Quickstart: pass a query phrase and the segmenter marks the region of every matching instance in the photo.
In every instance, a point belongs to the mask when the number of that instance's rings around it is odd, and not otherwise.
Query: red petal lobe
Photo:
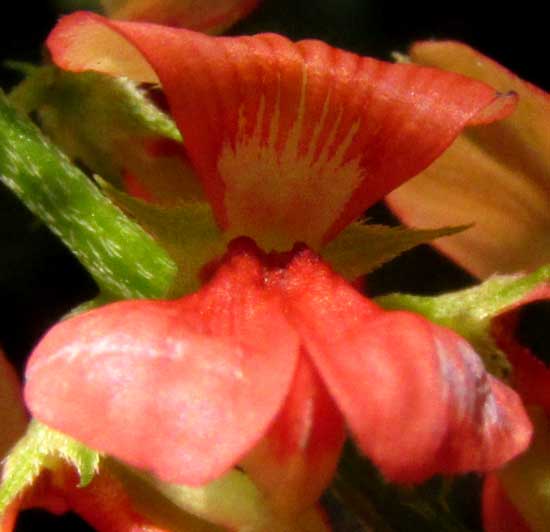
[[[304,252],[288,269],[289,275],[278,281],[288,295],[289,318],[300,333],[306,348],[332,396],[342,411],[360,447],[378,466],[389,480],[401,482],[417,482],[437,473],[454,473],[475,470],[495,469],[525,449],[531,436],[531,425],[515,392],[487,374],[479,358],[464,340],[451,331],[435,325],[420,316],[403,312],[383,312],[310,255]]]
[[[277,302],[261,290],[261,268],[247,255],[231,259],[207,286],[195,295],[174,302],[138,301],[116,303],[60,323],[49,332],[33,353],[27,369],[26,401],[34,416],[43,422],[87,444],[140,468],[151,470],[166,481],[195,485],[203,484],[219,476],[233,465],[258,442],[281,407],[293,377],[298,350],[298,339],[287,323]]]
[[[300,358],[294,380],[285,403],[274,423],[262,441],[247,457],[243,465],[245,470],[259,487],[266,493],[274,507],[287,514],[298,513],[311,506],[317,501],[330,482],[334,474],[346,435],[343,417],[335,404],[308,357],[304,354]]]

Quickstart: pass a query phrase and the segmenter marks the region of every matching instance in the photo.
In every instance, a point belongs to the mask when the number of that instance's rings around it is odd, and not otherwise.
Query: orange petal
[[[398,482],[417,482],[437,473],[456,473],[474,470],[483,471],[495,469],[524,450],[530,442],[532,427],[519,398],[515,392],[486,373],[479,357],[466,342],[452,331],[438,326],[417,315],[404,312],[384,312],[363,297],[305,251],[295,259],[280,283],[286,292],[289,319],[300,334],[307,350],[333,398],[343,413],[359,446],[374,462],[388,479]]]
[[[146,202],[152,203],[158,200],[153,195],[150,190],[146,188],[140,180],[134,175],[124,170],[122,177],[124,188],[127,193],[134,197],[142,200]]]
[[[505,120],[487,127],[469,130],[460,136],[447,152],[419,176],[405,184],[389,196],[388,202],[402,220],[413,226],[456,225],[475,223],[474,227],[460,234],[437,240],[434,244],[446,254],[476,276],[483,278],[497,272],[503,273],[534,269],[550,261],[550,118],[550,98],[548,94],[520,79],[493,61],[465,45],[454,42],[421,42],[411,48],[411,58],[414,62],[463,74],[490,84],[502,92],[515,91],[519,96],[519,104],[515,113]]]
[[[191,0],[100,0],[108,16],[115,19],[148,22],[153,22],[170,26],[179,26],[194,30],[213,34],[222,32],[247,15],[257,6],[259,0]]]
[[[17,517],[20,511],[20,501],[15,500],[6,508],[4,512],[0,517],[0,532],[13,532],[16,522]]]
[[[287,514],[297,514],[315,503],[329,484],[335,472],[345,438],[345,428],[343,418],[308,357],[304,352],[299,361],[295,377],[285,404],[269,431],[260,443],[246,458],[242,465],[247,473],[269,498],[270,502],[278,511]]]
[[[198,172],[220,225],[235,236],[244,234],[253,238],[265,248],[287,249],[300,240],[314,247],[331,238],[376,201],[427,166],[446,149],[465,126],[504,117],[513,109],[515,98],[498,99],[493,88],[458,75],[411,65],[393,65],[338,50],[318,41],[304,41],[294,44],[279,35],[265,34],[252,37],[214,38],[192,32],[147,24],[113,22],[90,13],[77,13],[62,19],[47,41],[54,60],[60,67],[74,71],[95,70],[145,81],[161,80],[172,114],[183,135],[190,159]]]
[[[0,348],[0,455],[0,461],[21,435],[23,435],[27,427],[28,421],[21,395],[20,383],[15,371],[6,359]]]
[[[298,338],[288,324],[276,299],[262,289],[262,272],[255,259],[245,252],[227,260],[210,283],[197,293],[177,301],[130,301],[117,303],[91,311],[60,323],[49,332],[32,354],[26,373],[25,399],[34,416],[48,425],[70,435],[91,447],[103,451],[140,468],[151,470],[164,481],[194,485],[204,484],[218,477],[238,462],[262,437],[282,406],[293,378],[298,351]]]

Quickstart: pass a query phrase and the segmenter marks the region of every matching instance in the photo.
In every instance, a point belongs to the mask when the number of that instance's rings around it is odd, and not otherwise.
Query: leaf
[[[386,309],[404,309],[419,313],[436,323],[453,329],[470,342],[483,359],[488,370],[499,376],[504,377],[509,373],[510,367],[507,358],[496,345],[491,335],[491,321],[499,314],[520,301],[541,284],[550,281],[550,265],[546,265],[530,275],[517,275],[495,276],[475,287],[434,297],[418,296],[403,294],[393,294],[377,298],[376,301]]]
[[[438,238],[458,233],[467,229],[467,226],[453,227],[434,229],[410,229],[403,227],[392,227],[359,223],[353,223],[325,247],[320,251],[323,258],[329,262],[335,270],[348,280],[353,280],[372,271],[400,254],[421,244],[427,243]]]
[[[102,291],[116,299],[124,298],[161,297],[168,292],[175,274],[176,267],[162,248],[136,224],[131,221],[100,192],[81,171],[71,164],[68,160],[55,146],[45,139],[35,126],[12,107],[4,96],[0,94],[0,179],[26,204],[28,208],[51,228],[63,241],[92,275]]]
[[[219,230],[210,207],[206,202],[189,202],[181,203],[176,207],[162,207],[136,199],[119,191],[100,180],[100,184],[109,197],[128,214],[150,233],[151,233],[169,254],[178,266],[178,271],[173,283],[171,295],[176,296],[191,293],[200,287],[199,273],[204,266],[225,251],[227,237]]]
[[[97,129],[102,130],[110,128],[124,130],[143,136],[154,134],[182,143],[182,137],[172,119],[149,100],[143,90],[129,80],[93,73],[76,74],[63,71],[53,66],[35,67],[31,70],[25,66],[28,77],[11,92],[9,97],[12,103],[27,113],[37,110],[42,105],[55,106],[57,112],[73,112],[94,122]]]
[[[102,464],[102,471],[107,471],[122,486],[127,497],[131,500],[134,507],[139,513],[145,516],[158,527],[171,532],[220,532],[228,530],[203,520],[189,512],[185,511],[181,506],[162,493],[162,489],[158,489],[156,484],[163,485],[159,480],[149,479],[147,474],[134,470],[126,465],[111,458],[107,457]]]
[[[0,515],[4,512],[9,504],[32,484],[44,468],[55,468],[58,459],[73,465],[76,469],[80,478],[79,486],[84,487],[92,481],[99,467],[100,457],[98,453],[87,448],[78,442],[35,421],[31,421],[26,435],[20,440],[7,457],[4,465],[2,483],[0,487]]]

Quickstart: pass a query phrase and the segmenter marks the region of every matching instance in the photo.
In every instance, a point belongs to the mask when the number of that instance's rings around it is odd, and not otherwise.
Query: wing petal
[[[219,476],[239,461],[262,437],[282,406],[294,374],[299,347],[297,336],[284,317],[278,301],[261,288],[261,269],[250,256],[232,258],[200,292],[177,301],[129,301],[112,304],[60,323],[49,332],[35,350],[27,367],[26,402],[36,418],[94,448],[108,453],[137,467],[153,471],[163,480],[193,485],[203,484]]]

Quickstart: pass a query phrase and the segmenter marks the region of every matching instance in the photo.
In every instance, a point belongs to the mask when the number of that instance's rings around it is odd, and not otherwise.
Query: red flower
[[[199,486],[218,477],[245,457],[269,430],[274,432],[281,455],[301,452],[301,458],[321,464],[328,458],[326,477],[330,476],[344,436],[343,417],[363,450],[392,481],[409,482],[422,480],[437,472],[452,473],[475,469],[491,471],[527,445],[531,428],[513,391],[485,373],[480,361],[468,344],[455,334],[411,313],[385,312],[359,294],[306,249],[283,256],[265,256],[248,241],[236,241],[210,281],[198,293],[175,301],[132,301],[116,303],[58,324],[34,351],[27,370],[26,401],[35,415],[42,421],[131,464],[154,471],[163,480]]]
[[[90,69],[161,83],[173,115],[183,135],[187,153],[199,175],[220,226],[232,237],[246,236],[255,239],[236,239],[199,292],[175,301],[127,301],[103,307],[60,323],[48,333],[31,357],[27,372],[26,401],[36,418],[130,464],[153,471],[164,480],[195,485],[206,483],[240,463],[281,509],[291,513],[315,500],[331,478],[344,437],[344,421],[359,445],[391,481],[416,482],[435,474],[495,469],[527,447],[532,429],[515,392],[487,374],[473,349],[457,335],[411,313],[382,311],[339,277],[308,248],[318,249],[378,199],[426,166],[446,148],[465,126],[493,121],[510,113],[515,98],[499,98],[490,87],[454,74],[408,65],[392,65],[340,51],[313,40],[294,44],[277,35],[221,39],[148,24],[114,22],[83,12],[63,19],[47,41],[55,61],[64,68],[78,71]]]
[[[51,459],[52,470],[43,470],[39,477],[12,501],[0,515],[0,532],[13,532],[19,511],[29,508],[42,508],[56,514],[61,514],[70,510],[77,513],[100,532],[164,532],[144,517],[128,495],[127,490],[117,478],[104,467],[99,475],[84,489],[77,486],[79,479],[74,468],[61,460]],[[0,429],[0,457],[5,465],[4,459],[8,451],[24,433],[28,425],[28,420],[21,396],[20,384],[14,370],[9,364],[0,349],[0,410],[2,422]],[[23,477],[29,474],[27,470],[19,473]]]

